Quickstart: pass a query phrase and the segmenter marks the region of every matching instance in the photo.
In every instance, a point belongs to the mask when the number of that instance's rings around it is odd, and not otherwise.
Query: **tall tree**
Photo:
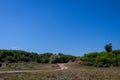
[[[105,45],[105,49],[107,52],[111,52],[112,50],[112,43],[107,44]]]

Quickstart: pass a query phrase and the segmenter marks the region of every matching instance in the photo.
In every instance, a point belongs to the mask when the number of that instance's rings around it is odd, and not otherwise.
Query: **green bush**
[[[55,54],[56,55],[52,55],[49,60],[49,63],[58,63],[60,59],[60,57],[59,56]]]

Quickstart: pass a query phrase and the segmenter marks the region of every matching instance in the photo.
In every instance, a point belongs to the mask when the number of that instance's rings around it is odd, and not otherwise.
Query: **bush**
[[[6,61],[11,62],[16,62],[16,59],[15,58],[11,56],[7,56],[6,59]]]
[[[59,56],[55,54],[56,55],[52,55],[49,60],[50,65],[51,64],[54,63],[58,63],[60,58]]]

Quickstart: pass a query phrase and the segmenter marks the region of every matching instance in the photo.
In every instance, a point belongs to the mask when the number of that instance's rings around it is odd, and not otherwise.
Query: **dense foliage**
[[[49,63],[66,63],[70,61],[74,61],[77,57],[69,55],[64,55],[63,53],[59,53],[57,56],[56,54],[51,56],[50,59]]]
[[[120,50],[113,50],[115,51],[107,52],[91,52],[93,53],[85,54],[85,55],[81,57],[81,62],[82,60],[81,64],[86,65],[95,66],[99,67],[103,67],[116,66],[120,66]]]
[[[56,63],[60,61],[60,56],[59,56],[55,54],[56,55],[52,55],[50,58],[49,63]]]
[[[70,60],[74,60],[76,57],[69,55],[59,54],[55,56],[55,54],[51,53],[47,53],[39,54],[32,52],[28,52],[20,50],[0,50],[0,62],[27,62],[34,61],[40,63],[60,63],[58,62],[63,63],[70,61]],[[59,56],[59,58],[55,58],[58,56]],[[57,59],[59,60],[56,60]]]

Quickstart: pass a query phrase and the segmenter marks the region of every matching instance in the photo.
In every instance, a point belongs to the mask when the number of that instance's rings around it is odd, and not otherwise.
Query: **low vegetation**
[[[1,62],[2,66],[0,67],[0,71],[19,71],[23,70],[21,71],[28,70],[49,70],[60,69],[58,65],[56,64],[45,64],[33,62],[25,62],[11,63],[7,63],[3,62],[2,64]]]

